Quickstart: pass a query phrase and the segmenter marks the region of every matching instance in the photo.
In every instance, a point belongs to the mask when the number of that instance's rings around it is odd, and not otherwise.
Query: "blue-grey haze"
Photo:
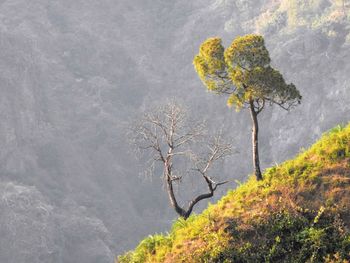
[[[225,98],[207,93],[193,70],[192,59],[202,41],[211,36],[222,36],[226,46],[236,35],[257,32],[263,33],[274,64],[285,75],[287,80],[295,83],[303,95],[303,103],[289,113],[277,108],[266,110],[261,117],[261,157],[264,168],[293,156],[303,147],[307,147],[326,130],[339,123],[348,122],[350,114],[350,34],[349,16],[324,22],[321,16],[334,5],[333,1],[318,0],[319,5],[310,13],[300,14],[299,21],[306,17],[306,22],[292,26],[285,10],[281,10],[270,24],[260,25],[268,19],[270,9],[274,16],[276,3],[289,1],[255,0],[98,0],[0,0],[0,263],[111,263],[115,255],[134,247],[143,236],[168,229],[176,215],[168,206],[167,197],[157,174],[152,180],[142,178],[143,163],[137,160],[129,148],[125,134],[128,123],[139,116],[147,108],[175,97],[188,107],[192,116],[208,119],[211,127],[220,127],[225,123],[225,131],[234,138],[234,145],[238,153],[226,161],[221,169],[220,176],[243,181],[251,170],[250,121],[247,111],[238,113],[226,107]],[[215,198],[236,185],[230,182]],[[184,201],[189,195],[180,192]]]

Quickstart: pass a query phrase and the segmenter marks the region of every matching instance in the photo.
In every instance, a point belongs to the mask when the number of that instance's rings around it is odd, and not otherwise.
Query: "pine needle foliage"
[[[276,104],[285,108],[289,108],[301,102],[301,95],[293,83],[287,84],[284,79],[281,73],[270,65],[271,59],[265,45],[263,36],[252,34],[235,38],[229,47],[225,49],[220,38],[210,38],[203,42],[199,50],[193,61],[195,69],[203,83],[209,91],[219,94],[227,94],[228,98],[227,103],[230,106],[235,106],[238,111],[244,107],[249,107],[249,102]]]

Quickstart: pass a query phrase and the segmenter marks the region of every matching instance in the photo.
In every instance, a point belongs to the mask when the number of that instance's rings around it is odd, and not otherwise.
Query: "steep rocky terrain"
[[[202,41],[211,36],[217,35],[223,37],[226,45],[238,34],[257,32],[264,34],[274,64],[300,89],[304,99],[302,104],[290,113],[275,109],[265,112],[261,122],[262,159],[264,167],[291,156],[335,124],[346,121],[350,111],[349,74],[349,4],[345,1],[318,0],[306,5],[303,1],[243,0],[146,1],[136,0],[127,1],[37,0],[1,0],[0,5],[0,117],[0,175],[2,203],[0,218],[6,227],[2,228],[0,262],[110,262],[113,256],[134,246],[141,237],[150,233],[167,229],[175,215],[168,208],[167,200],[157,176],[151,182],[139,176],[142,166],[129,151],[125,138],[125,129],[127,123],[149,106],[174,96],[190,107],[194,116],[209,119],[213,127],[224,124],[226,129],[234,138],[238,153],[221,168],[226,177],[242,179],[250,172],[250,128],[248,116],[244,112],[237,114],[225,106],[225,99],[206,93],[193,69],[192,59]],[[50,213],[42,212],[41,205]],[[236,166],[232,174],[232,162]],[[34,231],[36,225],[42,230]]]

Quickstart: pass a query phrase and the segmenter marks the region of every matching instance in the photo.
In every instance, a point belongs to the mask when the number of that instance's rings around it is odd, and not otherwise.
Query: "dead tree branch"
[[[203,157],[199,157],[193,154],[193,145],[199,142],[204,135],[205,127],[205,122],[189,121],[186,112],[184,108],[175,103],[170,103],[149,113],[145,114],[131,130],[132,144],[141,152],[147,152],[150,159],[152,168],[156,162],[161,163],[163,168],[163,179],[165,183],[171,205],[180,216],[186,219],[190,216],[195,205],[201,200],[212,197],[217,187],[227,183],[227,181],[217,183],[207,174],[215,162],[231,154],[231,144],[224,142],[221,136],[215,137],[207,146],[207,154]],[[180,157],[185,158],[189,161],[193,162],[195,167],[193,170],[199,173],[206,184],[208,188],[208,192],[197,196],[191,200],[187,206],[180,206],[174,192],[174,183],[182,181],[183,175],[174,175],[174,163],[178,163]]]

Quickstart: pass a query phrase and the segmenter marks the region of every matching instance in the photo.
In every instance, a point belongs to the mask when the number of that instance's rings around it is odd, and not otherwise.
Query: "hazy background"
[[[0,0],[0,262],[17,263],[111,263],[114,256],[134,247],[143,236],[167,230],[176,215],[168,206],[167,198],[157,174],[152,180],[141,178],[142,165],[130,152],[124,135],[127,124],[149,107],[175,97],[187,106],[193,116],[208,119],[213,127],[224,125],[234,140],[238,153],[224,163],[220,176],[243,181],[251,170],[250,121],[247,111],[238,113],[226,107],[225,98],[206,93],[192,66],[192,60],[201,42],[210,36],[221,36],[226,46],[239,34],[260,33],[264,35],[274,65],[281,70],[288,82],[294,82],[304,96],[302,104],[289,113],[276,108],[267,109],[260,117],[261,129],[261,156],[263,168],[293,156],[303,147],[307,147],[325,131],[339,123],[348,123],[350,114],[350,1],[344,0],[217,0]],[[229,188],[235,187],[232,182],[215,197],[217,198]]]

